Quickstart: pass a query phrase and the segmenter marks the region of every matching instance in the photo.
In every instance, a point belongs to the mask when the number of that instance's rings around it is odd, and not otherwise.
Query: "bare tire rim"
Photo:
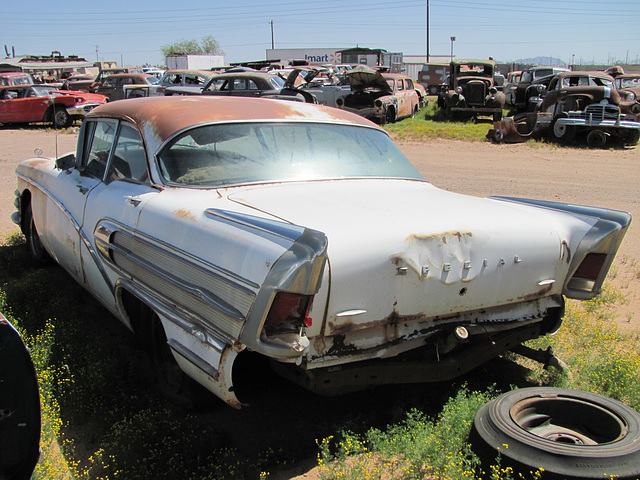
[[[595,404],[575,398],[542,398],[527,398],[515,403],[510,410],[510,415],[515,424],[528,433],[545,440],[570,445],[604,445],[613,443],[625,437],[629,431],[625,422],[612,411],[603,408]]]
[[[560,138],[564,137],[565,136],[567,131],[567,127],[565,123],[556,122],[553,127],[553,132],[555,137]]]

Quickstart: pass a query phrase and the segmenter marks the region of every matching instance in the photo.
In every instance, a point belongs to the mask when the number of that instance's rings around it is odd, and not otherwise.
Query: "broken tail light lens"
[[[265,322],[265,333],[268,335],[290,332],[299,332],[302,327],[310,327],[312,320],[308,316],[308,312],[311,306],[312,296],[286,292],[278,292],[273,301]]]
[[[581,263],[572,277],[577,278],[595,281],[603,267],[607,256],[606,254],[596,253],[589,253]]]

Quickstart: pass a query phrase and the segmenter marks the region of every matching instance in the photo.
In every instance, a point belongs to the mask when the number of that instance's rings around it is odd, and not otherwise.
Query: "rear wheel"
[[[199,384],[192,379],[180,368],[171,351],[162,322],[157,314],[152,313],[147,328],[149,355],[156,376],[158,387],[165,397],[175,404],[189,410],[198,410],[202,408],[208,403],[213,403],[213,397]]]
[[[23,225],[23,229],[26,239],[26,244],[30,257],[37,262],[42,262],[48,259],[48,255],[40,239],[33,217],[31,204],[26,206],[24,212]]]

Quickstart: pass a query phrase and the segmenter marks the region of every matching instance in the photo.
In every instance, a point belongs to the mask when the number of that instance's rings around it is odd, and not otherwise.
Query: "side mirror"
[[[75,154],[69,154],[58,158],[55,163],[57,169],[68,171],[71,170],[75,165]]]

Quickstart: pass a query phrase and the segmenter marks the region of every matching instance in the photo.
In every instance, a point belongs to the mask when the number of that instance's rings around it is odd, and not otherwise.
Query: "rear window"
[[[184,132],[171,141],[158,156],[159,167],[166,182],[170,184],[198,187],[209,187],[282,181],[374,177],[424,179],[384,132],[372,128],[329,124],[305,123],[243,123],[239,124],[220,124],[197,127]]]

